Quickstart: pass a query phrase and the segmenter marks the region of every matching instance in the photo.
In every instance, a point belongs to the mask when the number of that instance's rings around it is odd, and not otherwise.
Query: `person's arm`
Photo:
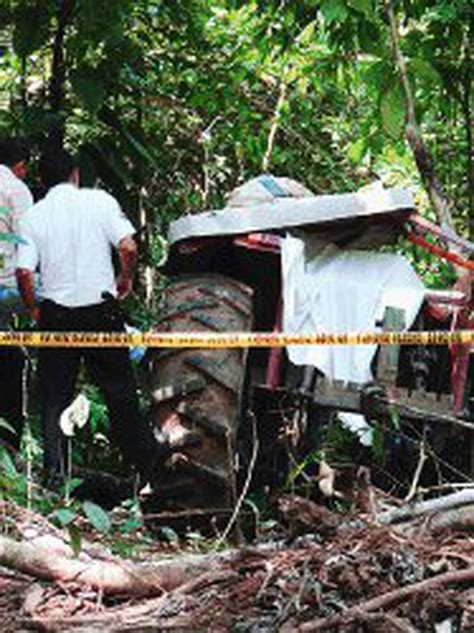
[[[16,274],[17,285],[24,304],[28,312],[33,319],[37,321],[39,317],[39,311],[36,300],[34,271],[36,270],[39,264],[39,256],[28,219],[25,217],[19,222],[19,230],[21,241],[18,246]]]
[[[27,311],[33,320],[38,321],[39,317],[39,309],[36,302],[35,284],[34,273],[28,269],[22,268],[16,268],[16,277],[19,291]]]
[[[117,282],[117,286],[118,298],[121,300],[126,298],[131,292],[133,288],[133,278],[136,266],[138,255],[138,251],[136,243],[133,237],[130,235],[121,239],[117,247],[120,260],[120,273]]]

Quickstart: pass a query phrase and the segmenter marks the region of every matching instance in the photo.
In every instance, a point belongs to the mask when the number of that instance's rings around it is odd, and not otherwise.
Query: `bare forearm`
[[[123,299],[131,293],[133,285],[133,277],[135,270],[138,256],[137,247],[133,237],[128,236],[119,243],[118,248],[121,268],[119,278],[117,282],[118,299]]]
[[[125,248],[121,248],[119,252],[120,254],[120,265],[121,269],[120,274],[123,279],[132,280],[135,272],[137,261],[137,251],[135,250]]]
[[[20,268],[16,270],[16,276],[18,288],[24,304],[27,310],[32,317],[36,319],[38,315],[38,311],[36,299],[34,276],[33,272],[29,270]]]

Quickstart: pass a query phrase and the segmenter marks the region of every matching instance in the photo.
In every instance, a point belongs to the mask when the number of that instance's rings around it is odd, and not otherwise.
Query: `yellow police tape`
[[[72,348],[115,347],[184,348],[205,348],[210,349],[233,348],[254,348],[283,347],[290,345],[434,345],[469,344],[474,343],[474,330],[460,330],[456,331],[421,331],[389,332],[296,334],[251,332],[212,333],[204,332],[181,332],[167,333],[159,332],[139,333],[75,332],[0,332],[0,346],[17,346],[46,348],[65,347]]]

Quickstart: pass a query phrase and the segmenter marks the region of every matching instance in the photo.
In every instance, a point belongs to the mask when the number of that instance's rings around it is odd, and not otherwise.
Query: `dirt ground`
[[[392,528],[370,525],[357,517],[347,520],[322,508],[319,519],[314,514],[312,530],[303,519],[276,530],[240,553],[231,563],[210,565],[208,572],[174,591],[149,600],[107,600],[91,589],[35,582],[0,568],[0,631],[10,633],[29,630],[94,632],[99,631],[228,631],[260,633],[264,631],[330,631],[384,633],[444,632],[449,633],[473,633],[474,624],[474,540],[467,534],[447,531],[435,536],[422,526],[415,533],[405,534]],[[462,580],[430,585],[431,579],[447,578],[451,574],[465,574]],[[429,583],[425,590],[410,592],[424,581]],[[379,605],[370,602],[375,598],[379,600]]]

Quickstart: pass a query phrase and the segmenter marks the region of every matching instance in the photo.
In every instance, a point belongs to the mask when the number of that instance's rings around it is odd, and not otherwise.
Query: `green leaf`
[[[75,512],[68,508],[59,508],[52,513],[51,517],[58,520],[62,527],[67,526],[75,520],[76,516]]]
[[[7,421],[2,418],[0,418],[0,429],[4,429],[8,431],[8,432],[16,435],[17,432],[16,431]]]
[[[74,556],[78,557],[81,551],[82,541],[82,536],[80,530],[75,526],[70,523],[67,527],[70,540],[70,545],[72,549]]]
[[[360,163],[362,159],[366,152],[367,148],[366,139],[362,138],[349,145],[347,152],[347,156],[350,161],[356,165]]]
[[[163,537],[169,542],[174,544],[179,543],[179,537],[177,533],[171,528],[166,526],[160,527],[160,531]]]
[[[384,435],[383,431],[380,426],[381,425],[376,425],[373,430],[372,443],[372,449],[375,459],[378,463],[382,465],[385,459],[385,450]]]
[[[321,5],[321,10],[324,16],[328,23],[339,22],[344,22],[348,15],[348,11],[343,0],[327,0]]]
[[[401,419],[400,412],[398,407],[394,405],[393,405],[389,407],[388,411],[391,423],[396,430],[399,431],[400,429]]]
[[[9,478],[15,478],[18,476],[18,472],[13,461],[12,457],[7,449],[1,446],[0,447],[0,467]]]
[[[102,103],[105,93],[104,86],[100,79],[91,75],[81,75],[77,74],[70,79],[74,90],[85,107],[89,112],[94,113],[97,111]]]
[[[411,71],[413,77],[418,78],[430,84],[437,84],[442,82],[442,78],[436,68],[428,61],[420,58],[416,58],[409,62],[409,67]]]
[[[109,531],[111,526],[110,520],[108,515],[105,510],[98,505],[92,502],[88,501],[83,501],[82,508],[84,513],[92,526],[99,531],[105,533]]]
[[[389,88],[382,96],[380,103],[380,112],[382,120],[382,124],[384,129],[388,135],[395,139],[399,139],[404,128],[405,116],[405,106],[402,92],[400,87],[397,84],[396,86]]]
[[[132,533],[142,528],[143,528],[143,519],[140,517],[129,517],[123,524],[120,528],[120,532],[123,534],[127,534]]]

